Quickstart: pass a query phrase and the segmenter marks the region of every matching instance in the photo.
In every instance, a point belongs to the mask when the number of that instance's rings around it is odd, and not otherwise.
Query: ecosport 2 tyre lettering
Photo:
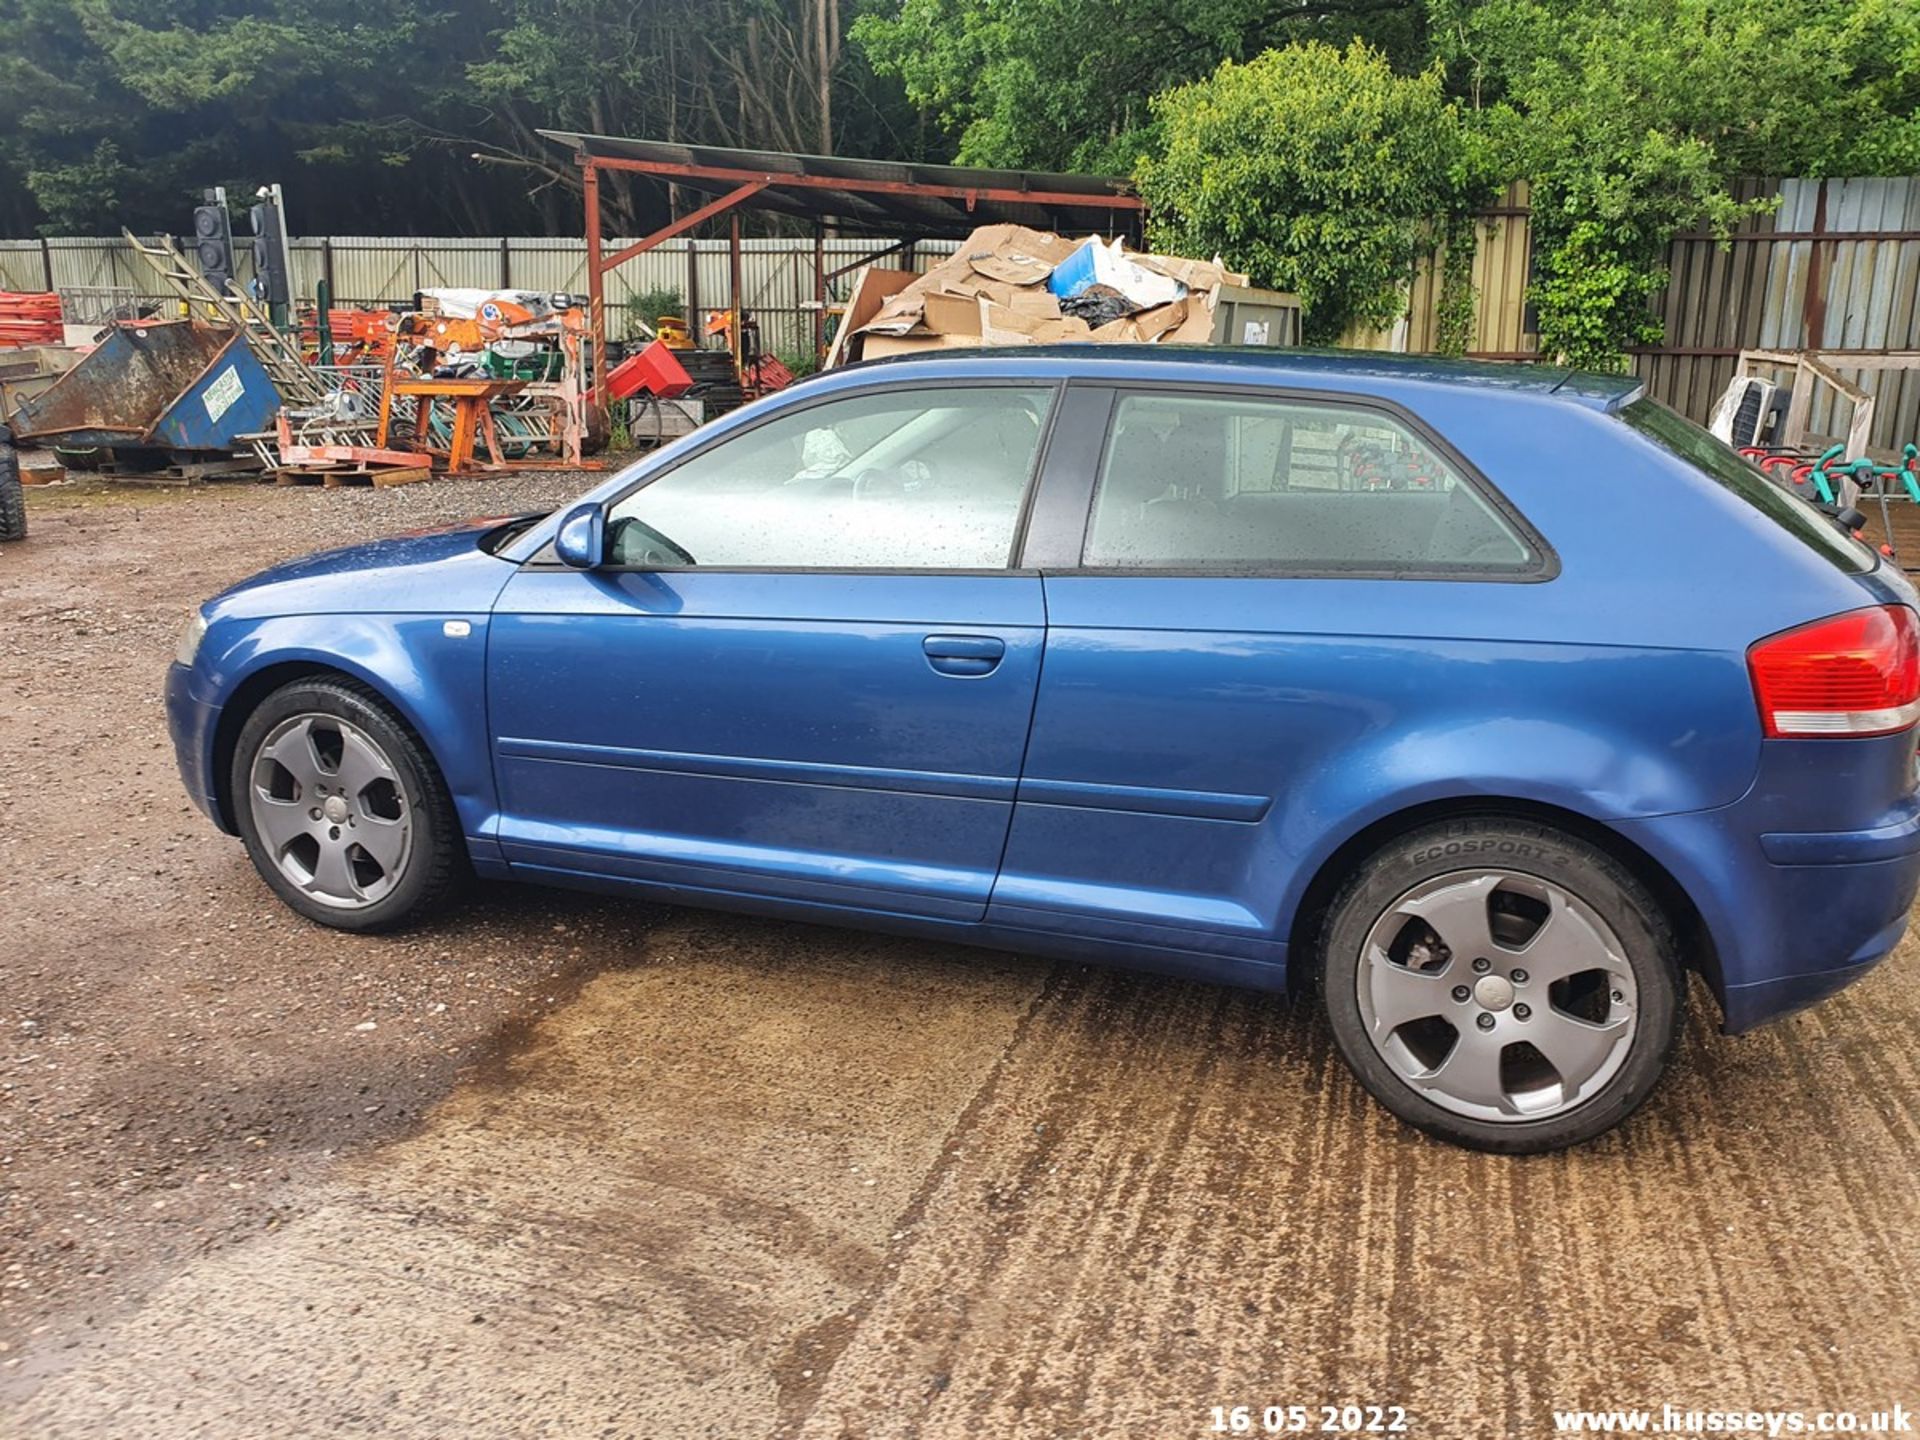
[[[1363,864],[1331,904],[1323,933],[1322,995],[1336,1046],[1365,1088],[1400,1119],[1450,1142],[1503,1154],[1546,1151],[1576,1144],[1615,1127],[1651,1095],[1666,1066],[1683,1021],[1685,988],[1673,932],[1654,896],[1609,854],[1580,839],[1541,825],[1486,817],[1431,826],[1398,838]]]
[[[271,693],[247,718],[236,744],[230,777],[234,814],[250,857],[266,883],[293,909],[320,924],[357,932],[386,931],[420,920],[442,907],[470,872],[458,821],[439,771],[414,734],[371,690],[346,679],[297,680]]]

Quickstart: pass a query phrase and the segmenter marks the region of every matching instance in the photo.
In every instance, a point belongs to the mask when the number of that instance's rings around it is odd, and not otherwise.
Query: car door
[[[1038,576],[1010,565],[1054,396],[1047,384],[966,384],[841,390],[791,405],[647,478],[607,507],[608,565],[585,573],[536,559],[515,575],[498,602],[489,643],[489,709],[502,807],[499,842],[517,870],[624,877],[693,892],[721,892],[958,921],[981,918],[1004,845],[1041,663],[1045,604]]]
[[[1043,571],[1050,625],[1029,751],[989,922],[1260,962],[1284,958],[1280,905],[1301,855],[1339,815],[1285,802],[1328,794],[1327,775],[1355,735],[1424,707],[1437,715],[1456,701],[1435,682],[1445,654],[1424,639],[1463,593],[1541,574],[1543,551],[1515,515],[1469,477],[1464,463],[1406,413],[1350,397],[1190,388],[1131,389],[1075,385],[1066,400],[1025,558]]]

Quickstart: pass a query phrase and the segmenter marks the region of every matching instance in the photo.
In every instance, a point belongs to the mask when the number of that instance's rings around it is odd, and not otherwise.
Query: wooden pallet
[[[197,485],[212,482],[255,482],[265,478],[261,468],[253,459],[235,459],[182,463],[149,470],[122,467],[110,461],[102,463],[97,472],[101,478],[120,484],[173,487]]]
[[[382,488],[430,481],[434,473],[427,467],[342,466],[305,468],[287,467],[272,471],[274,484],[282,486],[318,485],[328,488],[367,486]]]

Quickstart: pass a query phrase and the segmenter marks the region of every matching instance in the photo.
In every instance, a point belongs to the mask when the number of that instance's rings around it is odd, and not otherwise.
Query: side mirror
[[[605,522],[603,509],[599,504],[588,503],[576,506],[563,517],[553,542],[556,557],[565,565],[576,570],[589,571],[599,568],[605,561]]]

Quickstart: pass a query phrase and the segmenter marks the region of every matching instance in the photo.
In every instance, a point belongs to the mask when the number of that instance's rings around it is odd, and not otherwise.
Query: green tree
[[[485,42],[489,0],[460,0],[466,11],[439,11],[392,0],[0,0],[0,189],[0,227],[111,233],[120,226],[179,229],[201,187],[225,183],[239,198],[269,179],[287,184],[296,225],[408,228],[470,224],[523,189],[472,171],[465,154],[434,143],[434,124],[456,129],[471,109],[440,65],[445,54]]]
[[[1436,68],[1411,77],[1396,75],[1383,54],[1357,42],[1342,51],[1318,42],[1270,51],[1245,64],[1223,63],[1210,78],[1168,92],[1154,101],[1164,146],[1135,172],[1152,217],[1149,236],[1156,245],[1189,255],[1218,252],[1260,284],[1301,294],[1304,335],[1313,343],[1332,341],[1353,322],[1386,326],[1400,313],[1416,259],[1452,213],[1460,212],[1482,192],[1475,152]]]
[[[217,183],[242,196],[267,179],[286,183],[296,227],[407,233],[577,227],[579,176],[562,151],[536,133],[540,127],[649,135],[700,143],[911,156],[919,149],[917,120],[894,81],[877,79],[843,36],[849,0],[443,0],[425,7],[409,0],[0,0],[0,232],[180,228],[199,189]],[[605,191],[612,225],[657,224],[669,204],[664,186],[613,180]]]
[[[1148,98],[1168,88],[1207,76],[1222,59],[1242,59],[1291,40],[1367,38],[1407,64],[1420,65],[1425,51],[1420,0],[879,0],[851,32],[877,72],[899,77],[909,98],[955,139],[962,163],[1124,173],[1152,142],[1154,119]]]
[[[577,178],[566,158],[535,131],[550,128],[815,153],[901,154],[913,151],[912,120],[893,81],[879,81],[845,42],[842,0],[574,0],[500,0],[506,11],[490,55],[467,66],[467,78],[488,106],[489,125],[474,137],[482,148],[541,177],[540,185],[573,189]],[[631,229],[662,210],[662,186],[617,175],[606,180],[602,198],[614,225]]]
[[[1735,201],[1731,183],[1742,174],[1906,173],[1920,168],[1920,131],[1913,116],[1920,97],[1920,16],[1909,0],[1599,0],[1573,5],[1535,0],[1433,0],[1433,30],[1450,71],[1506,173],[1531,180],[1541,350],[1589,368],[1620,368],[1631,346],[1656,342],[1662,333],[1646,302],[1667,280],[1663,258],[1676,231],[1701,225],[1723,232],[1754,208]]]

